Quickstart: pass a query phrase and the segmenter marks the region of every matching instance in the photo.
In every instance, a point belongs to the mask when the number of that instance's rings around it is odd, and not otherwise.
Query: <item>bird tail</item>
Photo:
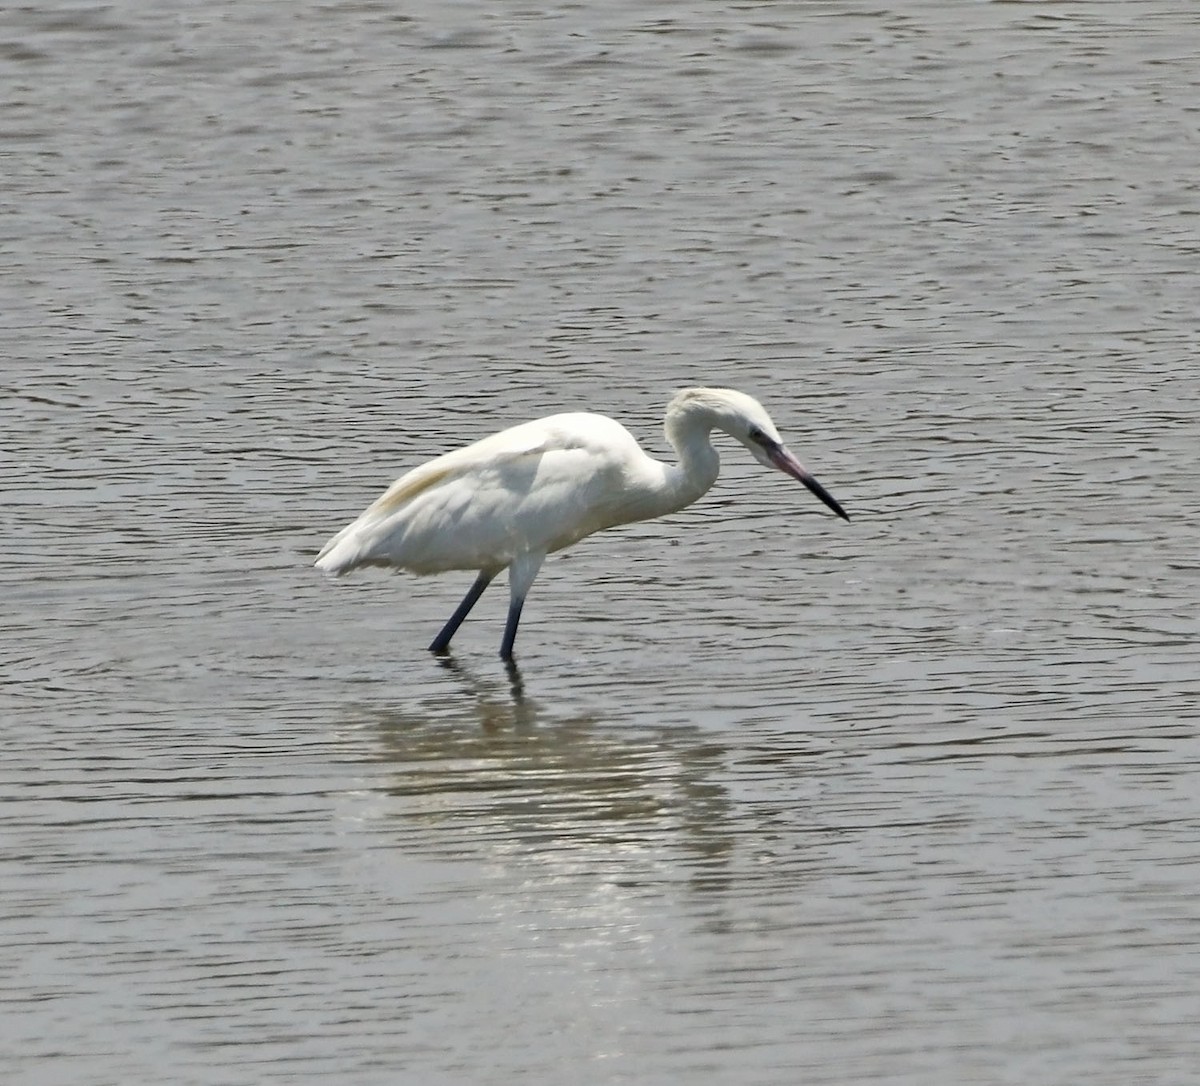
[[[350,570],[359,564],[361,548],[355,533],[350,531],[351,525],[337,534],[327,542],[320,552],[314,564],[316,568],[331,576],[337,576]]]
[[[387,556],[377,554],[380,541],[396,531],[397,519],[402,510],[420,494],[446,479],[454,471],[444,463],[455,454],[449,454],[413,470],[401,477],[355,520],[330,539],[321,550],[315,563],[315,567],[335,577],[363,564],[391,564]]]

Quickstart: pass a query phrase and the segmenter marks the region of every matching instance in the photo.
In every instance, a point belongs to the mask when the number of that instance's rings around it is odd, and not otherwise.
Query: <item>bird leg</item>
[[[494,573],[481,571],[470,589],[441,631],[429,646],[429,652],[440,653],[446,651],[452,638],[493,579]]]
[[[510,602],[510,606],[500,652],[501,659],[511,662],[513,657],[513,647],[524,602],[523,598],[513,597]]]
[[[513,647],[525,599],[546,555],[540,552],[526,552],[516,556],[509,567],[510,605],[500,652],[500,657],[506,661],[511,661],[513,656]]]

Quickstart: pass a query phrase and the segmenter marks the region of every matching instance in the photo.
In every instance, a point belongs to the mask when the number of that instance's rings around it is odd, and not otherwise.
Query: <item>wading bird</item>
[[[745,445],[762,465],[776,468],[801,482],[838,516],[849,519],[840,505],[785,447],[765,409],[752,397],[730,389],[694,388],[676,393],[665,412],[665,435],[678,454],[678,465],[650,458],[621,424],[601,414],[564,413],[521,424],[435,459],[403,475],[363,513],[326,543],[314,565],[335,576],[363,565],[392,566],[422,575],[462,569],[479,571],[474,584],[428,649],[441,653],[497,573],[507,568],[511,600],[499,655],[510,661],[524,601],[545,557],[605,528],[662,516],[693,503],[712,487],[719,474],[719,456],[709,437],[716,428]]]

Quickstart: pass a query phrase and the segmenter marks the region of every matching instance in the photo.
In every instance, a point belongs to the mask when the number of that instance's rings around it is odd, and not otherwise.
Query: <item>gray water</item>
[[[113,2],[13,6],[0,13],[0,337],[5,556],[0,611],[0,1057],[6,1084],[261,1083],[1167,1084],[1197,1082],[1200,1019],[1197,309],[1200,250],[1200,15],[1191,1],[1016,3],[434,3]],[[661,408],[676,387],[727,384],[763,398],[788,441],[852,514],[849,525],[730,445],[717,489],[682,515],[597,536],[547,564],[528,602],[512,676],[496,658],[507,593],[492,589],[443,662],[423,650],[471,579],[365,575],[330,584],[310,568],[319,545],[407,467],[512,422],[568,408],[610,412],[662,456]]]

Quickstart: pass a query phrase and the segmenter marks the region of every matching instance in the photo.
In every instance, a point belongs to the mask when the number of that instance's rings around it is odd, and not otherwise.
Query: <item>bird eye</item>
[[[766,444],[768,440],[766,435],[758,426],[753,426],[749,431],[748,436],[751,441],[760,444]]]

